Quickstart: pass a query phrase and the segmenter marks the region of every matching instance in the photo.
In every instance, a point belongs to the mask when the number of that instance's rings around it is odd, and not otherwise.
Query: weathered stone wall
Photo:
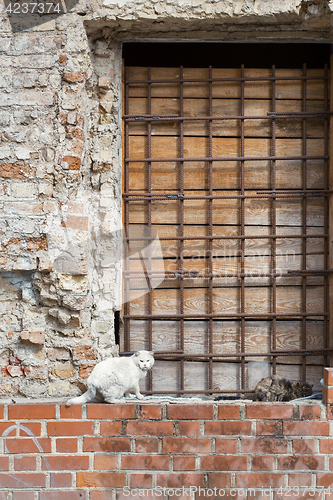
[[[122,145],[121,128],[121,58],[122,40],[153,39],[192,40],[331,41],[333,2],[292,0],[256,1],[206,1],[193,0],[143,1],[107,0],[103,2],[81,0],[69,13],[56,17],[48,16],[39,25],[6,17],[4,4],[0,3],[0,128],[0,243],[0,343],[0,395],[23,395],[29,397],[53,397],[79,393],[94,364],[100,359],[117,351],[114,341],[114,311],[121,308],[120,250]]]

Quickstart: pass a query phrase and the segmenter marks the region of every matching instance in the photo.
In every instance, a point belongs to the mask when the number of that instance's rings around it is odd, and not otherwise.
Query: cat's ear
[[[152,351],[148,351],[150,355],[154,356],[154,352]]]
[[[136,351],[134,355],[137,357],[141,356],[140,355],[140,351]]]

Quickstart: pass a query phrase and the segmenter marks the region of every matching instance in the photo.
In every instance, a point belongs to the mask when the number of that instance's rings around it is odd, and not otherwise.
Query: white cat
[[[148,351],[138,351],[130,357],[119,357],[109,358],[97,364],[94,368],[87,381],[88,390],[80,396],[71,399],[67,401],[66,406],[70,406],[74,404],[81,404],[93,401],[103,401],[107,403],[118,403],[123,395],[128,398],[130,392],[134,392],[138,399],[144,398],[139,389],[139,380],[145,377],[149,369],[153,368],[154,362],[153,353]]]

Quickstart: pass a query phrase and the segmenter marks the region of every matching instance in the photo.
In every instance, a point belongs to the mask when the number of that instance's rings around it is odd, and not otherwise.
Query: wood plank
[[[232,354],[240,352],[240,321],[225,321],[213,320],[213,354]],[[245,325],[245,352],[267,354],[270,350],[272,331],[272,324],[268,321],[256,321],[246,320]],[[153,351],[174,351],[180,349],[180,321],[154,321],[152,325]],[[208,352],[208,321],[184,322],[184,353],[197,355]],[[276,345],[278,350],[282,351],[291,350],[299,350],[302,346],[301,339],[302,325],[301,321],[276,321]],[[306,328],[306,343],[308,350],[324,348],[324,326],[323,321],[307,321]],[[131,350],[148,349],[148,324],[142,321],[131,320]],[[293,356],[279,356],[279,363],[298,364],[302,362],[301,357]],[[322,356],[308,356],[308,364],[322,364]],[[265,356],[258,356],[257,360],[266,360]],[[239,362],[239,358],[233,358],[229,360]]]
[[[236,314],[240,312],[240,288],[232,287],[214,288],[212,297],[213,303],[213,313],[218,314]],[[269,313],[271,309],[271,291],[270,287],[255,287],[247,286],[245,292],[245,313],[250,315],[259,313],[264,314]],[[152,310],[154,314],[170,315],[172,320],[172,315],[179,313],[180,294],[179,290],[171,289],[157,289],[152,291]],[[276,310],[278,314],[287,314],[300,313],[302,310],[302,287],[291,286],[291,287],[282,286],[277,288],[276,297],[277,303]],[[200,288],[184,289],[184,314],[206,314],[208,310],[208,290]],[[324,291],[322,286],[309,286],[307,289],[307,312],[317,314],[323,312],[323,305]],[[131,302],[131,314],[148,314],[148,297],[145,295],[136,299]]]
[[[303,91],[303,85],[302,80],[294,81],[276,81],[276,99],[302,99]],[[245,98],[260,99],[270,99],[272,91],[271,81],[245,82]],[[241,83],[237,82],[213,82],[213,98],[241,98]],[[307,76],[317,76],[319,80],[308,80],[307,85],[307,99],[323,99],[324,93],[324,84],[322,78],[325,70],[317,69],[308,69]],[[179,97],[179,83],[166,83],[151,84],[152,97]],[[209,83],[204,82],[184,83],[184,97],[205,98],[209,97]],[[179,68],[151,68],[151,79],[179,79]],[[184,68],[183,78],[194,79],[209,78],[209,68]],[[213,78],[241,78],[241,69],[229,69],[213,68]],[[148,97],[147,84],[142,83],[129,85],[129,97]],[[129,67],[129,80],[148,79],[148,68]],[[268,69],[250,69],[246,68],[244,74],[245,78],[258,77],[270,77],[273,73]],[[299,69],[276,69],[276,77],[298,77],[303,75],[303,71]]]
[[[152,158],[170,159],[179,157],[180,153],[180,141],[178,137],[170,137],[166,136],[158,137],[154,136],[151,138]],[[230,161],[234,157],[240,157],[240,138],[222,138],[214,137],[212,143],[212,151],[213,157],[217,158],[221,157],[225,158],[230,157]],[[208,150],[209,142],[207,137],[184,137],[184,158],[204,158],[208,156]],[[271,140],[264,138],[246,138],[244,142],[244,152],[245,156],[257,157],[260,156],[270,156],[271,152]],[[276,156],[301,156],[303,153],[303,141],[300,139],[280,139],[276,139]],[[129,141],[129,157],[134,159],[147,158],[148,154],[148,142],[146,137],[142,136],[130,136]],[[323,155],[324,149],[324,143],[323,139],[309,139],[307,142],[307,154],[311,156]],[[287,160],[278,160],[281,161],[289,161]]]
[[[235,226],[240,224],[240,199],[218,199],[213,201],[213,225],[224,224]],[[153,200],[151,204],[151,218],[152,224],[180,224],[180,202],[176,200]],[[293,198],[276,200],[276,217],[277,225],[302,226],[302,200]],[[245,225],[264,225],[269,226],[271,222],[271,199],[246,199],[245,204]],[[208,225],[208,200],[184,200],[184,223],[191,225]],[[324,225],[324,216],[323,211],[324,199],[312,198],[307,201],[307,226],[314,226],[318,227]],[[132,201],[130,206],[129,224],[147,224],[147,201]],[[195,195],[200,192],[187,191],[188,196]],[[229,195],[227,191],[219,191],[220,195]],[[202,195],[209,194],[203,190]]]
[[[151,181],[153,190],[167,190],[178,191],[180,183],[180,170],[175,162],[152,163]],[[217,189],[240,189],[240,162],[229,161],[231,162],[213,162],[213,186]],[[302,188],[302,172],[299,161],[276,161],[276,189]],[[251,162],[245,162],[245,189],[271,189],[271,167],[265,162]],[[208,189],[208,163],[200,162],[184,162],[184,189]],[[143,163],[130,163],[129,167],[130,181],[129,179],[130,190],[146,191],[148,187],[148,165]],[[307,188],[312,189],[324,189],[324,160],[308,160],[307,165]]]
[[[288,119],[278,118],[276,122],[276,137],[303,137],[302,119]],[[212,116],[218,116],[227,115],[236,116],[241,114],[240,101],[236,99],[212,99]],[[266,119],[256,120],[244,120],[244,136],[272,137],[271,119]],[[153,98],[151,102],[153,115],[163,115],[180,114],[180,100],[173,98]],[[183,108],[183,116],[192,117],[209,116],[209,99],[184,99]],[[213,121],[212,132],[213,136],[235,136],[240,137],[241,133],[240,120],[224,120],[222,121]],[[247,99],[244,103],[244,115],[249,116],[266,116],[271,109],[271,100],[251,100]],[[152,122],[151,135],[163,135],[180,136],[180,122],[165,122]],[[184,121],[184,136],[209,136],[209,122],[200,121]],[[323,118],[308,118],[306,132],[308,138],[324,137],[324,123]],[[129,115],[143,115],[148,113],[148,100],[141,98],[130,98],[129,103]],[[282,100],[276,102],[276,112],[299,112],[303,110],[302,101],[296,100]],[[129,122],[129,135],[147,135],[149,130],[146,122]],[[324,112],[324,100],[307,100],[307,112]]]

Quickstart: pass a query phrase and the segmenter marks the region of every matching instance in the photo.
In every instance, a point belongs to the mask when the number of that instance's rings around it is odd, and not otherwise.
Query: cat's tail
[[[67,408],[68,407],[72,405],[81,404],[92,401],[95,399],[96,391],[91,388],[89,388],[85,393],[80,396],[73,398],[69,399],[66,403]]]

